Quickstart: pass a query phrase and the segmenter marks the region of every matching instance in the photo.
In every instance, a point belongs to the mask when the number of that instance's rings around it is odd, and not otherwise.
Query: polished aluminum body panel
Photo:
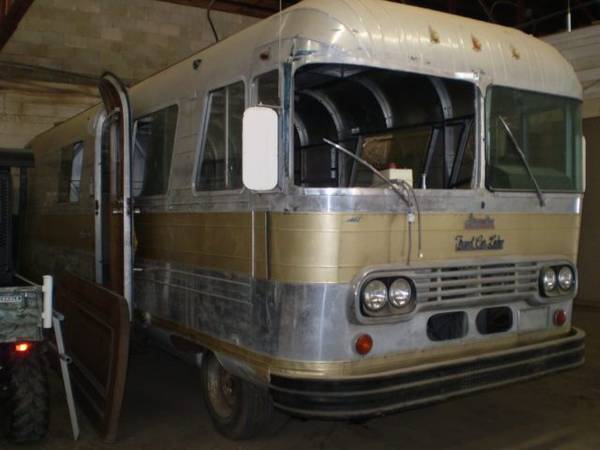
[[[360,276],[355,284],[340,284],[320,283],[298,284],[253,280],[249,277],[233,277],[227,274],[201,270],[171,263],[159,264],[149,261],[137,261],[144,270],[135,276],[135,289],[139,295],[136,306],[156,318],[168,318],[190,329],[198,330],[251,351],[289,360],[312,362],[358,361],[364,358],[357,354],[353,346],[356,336],[367,331],[376,343],[370,358],[384,357],[391,354],[410,353],[417,349],[425,355],[430,350],[464,345],[475,340],[493,340],[549,329],[553,312],[560,307],[570,314],[572,297],[556,298],[549,302],[541,299],[537,291],[514,289],[510,292],[503,291],[495,295],[487,295],[483,302],[479,297],[432,301],[425,297],[418,304],[416,310],[407,317],[403,316],[381,321],[365,321],[359,310],[355,290]],[[435,313],[459,310],[467,312],[469,320],[469,330],[467,336],[455,343],[431,341],[427,335],[427,320]],[[475,325],[477,312],[492,305],[505,305],[510,307],[515,317],[513,327],[501,336],[479,334]],[[520,322],[519,314],[538,308],[544,315],[544,322]],[[388,266],[371,269],[410,276],[416,269]],[[557,262],[557,259],[520,261],[537,271],[540,267]],[[469,264],[461,262],[443,264],[447,267]],[[487,264],[498,264],[498,259],[488,260]],[[561,334],[565,330],[557,329],[553,334]]]
[[[491,353],[533,342],[556,340],[569,334],[570,320],[562,327],[551,326],[551,315],[560,307],[570,316],[573,295],[542,301],[531,287],[535,270],[552,261],[576,262],[582,194],[546,194],[547,205],[541,208],[534,193],[490,192],[485,188],[485,98],[488,86],[494,84],[581,99],[581,87],[571,67],[554,48],[518,31],[432,11],[374,0],[306,0],[130,88],[134,119],[176,103],[180,109],[167,195],[135,200],[142,213],[136,219],[136,241],[135,305],[148,324],[209,348],[249,378],[268,381],[272,374],[300,377],[342,378],[366,376],[437,361]],[[390,189],[299,188],[292,184],[293,160],[290,155],[293,75],[301,66],[313,63],[362,65],[472,82],[476,93],[475,167],[472,190],[416,190],[424,221],[424,258],[406,265],[406,207]],[[233,192],[199,192],[194,186],[209,92],[240,80],[246,84],[246,106],[257,104],[251,85],[255,76],[279,68],[283,98],[279,190],[261,195],[242,190]],[[77,204],[56,205],[56,174],[59,164],[58,148],[80,139],[93,149],[95,124],[101,107],[95,107],[33,140],[38,166],[33,175],[27,258],[33,273],[54,273],[67,268],[89,279],[94,279],[93,190]],[[483,297],[481,287],[462,288],[478,296],[449,299],[432,296],[426,289],[444,287],[431,278],[419,285],[423,300],[409,317],[380,321],[364,320],[357,309],[356,286],[373,270],[416,275],[452,267],[479,274],[483,266],[501,263],[532,266],[526,289],[493,289]],[[508,233],[512,239],[503,252],[460,254],[454,250],[454,240],[470,214],[493,217],[500,224],[494,233]],[[457,341],[433,342],[427,335],[427,321],[434,313],[463,310],[468,316],[468,334]],[[478,311],[491,305],[506,305],[516,320],[508,331],[497,335],[480,335],[474,325]],[[367,332],[376,344],[368,357],[359,356],[353,347],[357,336]],[[93,152],[85,152],[82,186],[93,186]],[[389,124],[392,112],[382,96],[373,90]],[[436,89],[447,114],[451,107],[441,85]]]

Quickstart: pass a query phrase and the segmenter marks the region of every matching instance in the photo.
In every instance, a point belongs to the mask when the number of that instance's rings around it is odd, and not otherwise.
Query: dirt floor
[[[205,449],[209,450],[271,450],[412,449],[600,449],[600,309],[577,307],[575,324],[587,331],[586,365],[579,369],[451,401],[422,409],[406,412],[360,424],[292,420],[275,436],[242,443],[227,441],[214,431],[200,397],[198,370],[158,350],[135,354],[132,358],[119,441],[111,445],[101,442],[89,424],[83,418],[81,439],[76,443],[72,442],[64,395],[58,378],[53,379],[53,397],[50,435],[44,443],[31,446],[13,446],[0,439],[0,448],[26,450],[90,449],[169,450]]]

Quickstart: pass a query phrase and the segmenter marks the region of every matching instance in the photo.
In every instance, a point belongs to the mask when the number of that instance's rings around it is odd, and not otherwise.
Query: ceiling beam
[[[575,2],[577,5],[582,7],[583,11],[587,17],[590,22],[593,23],[596,19],[596,17],[592,13],[588,5],[584,5],[582,6],[582,4],[581,0],[575,0]]]
[[[75,73],[56,69],[0,60],[0,80],[39,81],[44,82],[91,86],[97,86],[98,80],[97,76]],[[132,80],[125,80],[126,85],[132,84]]]
[[[33,2],[35,0],[0,0],[0,49],[1,51],[16,30],[20,22]]]

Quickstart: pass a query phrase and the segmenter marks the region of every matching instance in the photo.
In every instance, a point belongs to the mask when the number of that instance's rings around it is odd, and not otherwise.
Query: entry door
[[[131,317],[132,313],[133,287],[132,283],[133,267],[132,233],[133,227],[133,209],[131,193],[131,150],[132,128],[131,111],[127,88],[114,74],[106,73],[100,78],[99,89],[105,109],[99,116],[96,126],[95,167],[95,193],[96,211],[95,224],[96,282],[121,295],[126,299]]]

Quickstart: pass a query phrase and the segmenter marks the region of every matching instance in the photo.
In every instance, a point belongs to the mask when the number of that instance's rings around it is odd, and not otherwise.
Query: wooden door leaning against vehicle
[[[71,373],[79,403],[107,442],[114,442],[117,436],[120,413],[124,393],[128,362],[130,326],[127,302],[124,297],[95,283],[66,272],[57,277],[56,299],[57,307],[65,317],[64,330],[67,353],[72,358]]]

